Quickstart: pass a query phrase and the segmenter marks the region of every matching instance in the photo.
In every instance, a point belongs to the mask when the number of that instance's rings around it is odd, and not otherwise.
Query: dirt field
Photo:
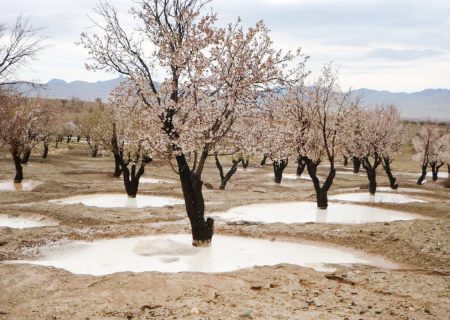
[[[325,273],[292,265],[261,267],[220,274],[186,273],[168,274],[152,272],[138,273],[120,273],[98,277],[72,274],[64,270],[38,266],[0,263],[0,319],[450,319],[450,192],[439,183],[429,182],[420,188],[432,192],[407,194],[429,202],[401,204],[376,204],[377,207],[421,214],[431,219],[358,225],[306,224],[291,224],[245,225],[217,223],[215,233],[295,242],[310,241],[362,250],[369,254],[378,255],[399,264],[400,269],[388,270],[358,265],[350,267],[338,266],[335,273]],[[59,226],[25,229],[0,228],[0,261],[39,257],[39,247],[62,240],[89,240],[166,233],[188,233],[189,227],[183,206],[154,209],[104,209],[76,205],[62,206],[46,201],[76,195],[124,191],[120,180],[112,178],[113,162],[111,158],[89,158],[86,145],[71,143],[51,152],[48,159],[42,160],[36,152],[24,170],[25,178],[42,182],[34,191],[0,192],[0,213],[15,216],[40,216],[59,221]],[[256,169],[256,158],[251,172],[238,172],[224,191],[218,191],[219,175],[212,161],[207,166],[203,179],[214,186],[215,190],[204,190],[208,213],[221,212],[238,205],[284,201],[315,200],[311,181],[284,181],[279,187],[270,181],[271,165]],[[402,163],[393,166],[406,174],[397,175],[401,187],[415,188],[414,176],[405,173],[419,173],[419,166],[410,161],[408,154],[402,154]],[[139,194],[162,195],[182,198],[179,184],[148,184],[140,186]],[[363,176],[338,174],[330,194],[336,193],[339,189],[365,186],[368,180]],[[156,161],[146,168],[146,177],[178,180],[170,168]],[[5,153],[0,160],[0,180],[11,180],[14,174],[12,162]],[[388,181],[379,169],[379,186],[388,186]],[[285,173],[295,173],[295,165],[292,161]]]

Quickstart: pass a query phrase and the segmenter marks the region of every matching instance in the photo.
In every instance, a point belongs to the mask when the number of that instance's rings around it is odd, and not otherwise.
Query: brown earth
[[[63,270],[38,266],[0,263],[0,319],[450,319],[450,191],[438,183],[429,183],[418,188],[432,192],[409,194],[429,202],[391,205],[379,203],[375,206],[424,215],[431,219],[358,225],[298,224],[238,225],[217,222],[215,233],[298,242],[312,241],[354,249],[381,256],[400,265],[400,270],[387,270],[358,265],[350,267],[337,266],[336,273],[324,273],[292,265],[261,267],[220,274],[186,273],[169,274],[152,272],[136,273],[121,273],[97,277],[72,274]],[[113,165],[111,157],[90,159],[85,145],[72,143],[52,152],[47,160],[40,159],[38,154],[33,155],[29,166],[25,167],[25,178],[43,182],[34,191],[0,192],[0,213],[15,216],[39,216],[59,221],[59,226],[25,229],[0,228],[0,261],[39,257],[39,247],[62,240],[117,238],[160,233],[189,233],[189,227],[182,207],[134,209],[102,209],[80,205],[60,206],[46,201],[75,195],[110,192],[123,192],[122,184],[111,176]],[[217,188],[205,191],[208,213],[224,211],[235,206],[254,203],[285,201],[315,200],[311,181],[283,181],[281,186],[274,185],[269,177],[271,165],[261,168],[251,167],[256,171],[236,173],[224,192],[217,190],[219,179],[217,170],[211,161],[206,168],[204,180]],[[150,184],[140,186],[140,194],[165,195],[182,198],[181,190],[178,184]],[[331,193],[336,193],[340,189],[364,186],[368,183],[364,176],[338,174]],[[169,167],[156,162],[146,168],[146,176],[167,179],[178,179]],[[12,179],[13,174],[12,162],[5,154],[0,161],[0,180]],[[398,177],[401,187],[415,188],[414,177],[403,175]],[[418,165],[407,162],[407,156],[402,155],[401,170],[412,172]],[[387,180],[380,170],[379,186],[388,186]],[[287,173],[295,173],[293,162],[287,169]]]

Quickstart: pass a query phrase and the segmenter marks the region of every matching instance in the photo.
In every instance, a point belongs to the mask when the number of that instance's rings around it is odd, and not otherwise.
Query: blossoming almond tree
[[[326,209],[328,205],[328,199],[327,194],[333,182],[336,173],[335,164],[336,156],[342,152],[346,135],[345,126],[350,115],[349,110],[359,103],[359,99],[352,98],[349,92],[343,93],[338,85],[338,77],[337,72],[331,63],[323,67],[322,72],[320,76],[312,87],[308,88],[309,91],[306,96],[306,106],[308,113],[309,128],[305,143],[301,146],[303,154],[307,157],[306,164],[308,172],[311,178],[316,192],[317,204],[319,209]],[[329,163],[329,172],[322,185],[317,174],[317,168],[321,162],[326,159]]]
[[[222,28],[215,27],[216,16],[212,14],[201,15],[201,10],[207,2],[199,0],[140,0],[131,12],[139,26],[130,32],[119,22],[117,11],[105,2],[100,3],[97,12],[103,21],[98,23],[101,28],[101,34],[91,36],[83,34],[80,42],[88,49],[93,61],[87,68],[95,70],[105,70],[117,72],[135,81],[137,88],[136,93],[150,111],[146,120],[158,122],[165,139],[150,137],[155,148],[163,154],[168,151],[175,160],[185,200],[187,214],[191,224],[194,245],[208,245],[213,237],[213,218],[204,219],[205,208],[202,190],[203,183],[201,177],[208,154],[229,132],[239,113],[257,100],[259,93],[285,79],[282,71],[295,55],[274,50],[266,27],[261,21],[247,31],[243,30],[239,23]],[[156,84],[156,68],[162,77],[160,84]],[[190,164],[185,155],[190,152],[195,155]]]
[[[443,132],[439,132],[439,136],[431,145],[429,159],[429,164],[432,170],[432,180],[434,181],[438,180],[438,176],[440,168],[446,163],[446,150],[447,138]]]
[[[440,148],[436,146],[436,144],[442,136],[439,128],[431,124],[427,124],[421,128],[421,129],[417,134],[412,140],[413,146],[416,152],[413,157],[414,160],[421,163],[422,172],[417,182],[418,185],[421,185],[425,179],[427,174],[427,168],[429,164],[436,162],[441,151],[439,151]],[[436,170],[436,164],[434,169],[433,174]],[[436,175],[437,178],[437,172]]]
[[[380,164],[383,166],[389,179],[391,188],[396,190],[398,186],[395,178],[392,173],[391,164],[403,141],[403,137],[405,132],[398,110],[393,106],[385,106],[381,105],[369,110],[362,110],[357,108],[352,110],[353,116],[348,118],[350,121],[348,126],[352,133],[353,139],[347,140],[346,145],[353,156],[359,158],[363,166],[366,171],[369,182],[369,193],[375,194],[377,185],[376,178],[376,171]]]
[[[10,152],[14,162],[16,173],[14,180],[15,183],[21,183],[23,179],[22,161],[21,157],[29,142],[29,131],[36,127],[36,122],[38,121],[36,109],[30,102],[30,101],[24,98],[19,93],[8,91],[9,92],[0,91],[0,146],[7,148]]]

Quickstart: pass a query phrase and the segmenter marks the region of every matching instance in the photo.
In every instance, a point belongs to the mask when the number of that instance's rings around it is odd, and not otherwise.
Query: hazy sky
[[[450,88],[450,1],[446,0],[286,0],[215,0],[210,5],[219,15],[220,23],[233,22],[239,15],[245,24],[249,26],[262,18],[272,31],[272,36],[276,45],[285,49],[301,46],[304,53],[311,56],[307,68],[316,74],[325,62],[334,61],[340,68],[342,87],[383,89],[393,91],[417,91],[427,88]],[[81,32],[93,30],[87,14],[92,14],[97,0],[1,0],[0,22],[12,22],[17,15],[30,16],[33,24],[47,28],[42,32],[50,37],[47,42],[50,46],[26,69],[20,74],[22,78],[46,81],[53,78],[59,78],[68,81],[78,80],[93,81],[109,79],[117,76],[113,74],[87,72],[84,67],[87,55],[85,50],[75,44]],[[124,15],[133,0],[110,0]]]

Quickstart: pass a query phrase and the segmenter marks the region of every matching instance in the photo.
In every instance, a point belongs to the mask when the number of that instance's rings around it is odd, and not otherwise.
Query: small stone
[[[257,291],[257,290],[261,290],[262,288],[262,286],[260,285],[254,285],[250,287],[252,288],[250,289]]]
[[[410,312],[411,311],[415,311],[415,310],[413,307],[409,307]]]
[[[194,307],[191,309],[191,314],[194,315],[199,315],[200,313],[199,309]]]
[[[376,309],[375,314],[380,314],[383,312],[381,310],[377,310]]]
[[[205,188],[209,190],[213,190],[214,188],[214,186],[212,184],[208,183],[204,183]]]
[[[431,314],[431,312],[429,308],[424,308],[424,312],[428,314]]]
[[[251,318],[251,312],[247,310],[245,311],[241,314],[241,318]]]

